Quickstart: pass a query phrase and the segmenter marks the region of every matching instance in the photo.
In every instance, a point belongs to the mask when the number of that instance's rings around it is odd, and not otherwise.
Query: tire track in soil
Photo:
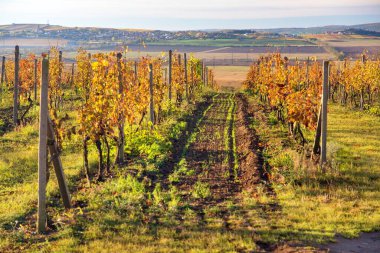
[[[231,143],[232,127],[233,122],[228,122],[228,114],[235,104],[234,98],[232,93],[220,93],[206,114],[199,126],[199,132],[196,139],[190,146],[186,155],[187,168],[195,170],[192,176],[183,176],[177,185],[178,189],[183,193],[182,197],[197,214],[200,226],[205,224],[205,208],[212,206],[218,206],[220,209],[219,215],[222,220],[225,228],[229,230],[229,222],[228,218],[229,214],[226,207],[226,201],[237,202],[235,197],[241,188],[239,182],[235,180],[233,169],[234,162],[232,152],[233,152]],[[206,198],[194,198],[192,194],[194,190],[194,185],[198,182],[208,185],[212,196]]]
[[[205,217],[206,209],[217,206],[219,210],[217,216],[222,222],[224,230],[238,233],[243,230],[250,231],[253,237],[258,238],[254,241],[259,247],[261,252],[271,251],[277,248],[277,245],[270,245],[259,240],[260,236],[255,234],[255,227],[261,226],[260,222],[270,223],[279,213],[280,208],[275,199],[275,193],[271,186],[262,155],[262,149],[259,144],[259,138],[250,126],[254,111],[249,105],[245,97],[239,93],[236,97],[231,93],[220,93],[205,115],[199,127],[199,132],[196,139],[190,146],[186,155],[187,168],[195,170],[192,176],[185,176],[181,178],[177,186],[181,193],[183,198],[190,208],[196,212],[198,219],[198,227],[204,227],[208,224]],[[255,209],[258,216],[252,215],[252,210],[243,205],[243,191],[248,193],[253,198],[261,194],[269,196],[275,200],[269,203],[259,203]],[[208,198],[193,198],[194,186],[197,182],[208,183],[212,195]],[[238,162],[237,179],[234,174],[235,159],[234,150],[235,144]],[[244,222],[239,224],[234,215],[240,216]],[[235,206],[234,210],[228,209],[231,204]],[[263,188],[262,193],[257,189]]]
[[[259,252],[265,252],[275,250],[278,245],[269,245],[259,240],[260,236],[255,233],[255,228],[260,227],[262,222],[268,223],[278,215],[279,207],[277,203],[258,204],[254,209],[257,214],[252,214],[252,210],[243,203],[243,191],[249,193],[252,198],[260,194],[265,194],[275,199],[275,194],[270,185],[266,171],[264,161],[261,155],[262,149],[259,145],[259,138],[254,130],[249,125],[253,117],[254,109],[250,107],[245,97],[241,94],[225,93],[219,93],[203,112],[207,112],[201,117],[196,117],[199,124],[193,123],[189,125],[189,131],[197,132],[196,139],[189,145],[187,150],[180,148],[178,154],[186,150],[185,157],[187,170],[194,170],[193,174],[181,176],[177,183],[173,183],[179,191],[185,207],[192,209],[197,215],[197,225],[194,226],[200,229],[207,229],[207,222],[213,222],[206,218],[206,211],[211,207],[219,207],[219,212],[215,215],[222,222],[222,226],[225,230],[238,234],[242,231],[249,231],[259,247]],[[212,195],[207,198],[197,198],[193,197],[194,185],[198,182],[208,185]],[[175,215],[179,228],[183,228],[183,216],[184,208]],[[175,171],[175,166],[184,157],[177,156],[171,171]],[[180,143],[185,146],[189,138],[185,138]],[[236,215],[244,222],[236,221]],[[258,191],[258,187],[264,188],[263,192]],[[236,207],[232,210],[228,207],[232,205]]]

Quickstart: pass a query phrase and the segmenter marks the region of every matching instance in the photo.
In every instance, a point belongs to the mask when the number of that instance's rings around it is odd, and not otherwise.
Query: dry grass
[[[215,79],[220,86],[223,87],[233,87],[237,89],[241,88],[241,83],[245,80],[249,67],[247,66],[216,66],[212,68],[214,71],[215,75]]]

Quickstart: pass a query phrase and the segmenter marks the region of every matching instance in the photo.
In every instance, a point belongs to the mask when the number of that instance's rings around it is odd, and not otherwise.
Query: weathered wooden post
[[[319,109],[317,124],[316,133],[314,141],[313,150],[313,154],[320,154],[320,145],[321,133],[321,129],[322,111],[322,103]]]
[[[171,102],[172,98],[172,50],[169,50],[169,64],[168,62],[169,66],[168,65],[169,69],[169,78],[168,76],[169,82],[168,84],[169,88],[169,93],[168,98],[169,96],[169,102]]]
[[[63,69],[62,68],[64,67],[61,67],[62,63],[62,51],[59,51],[59,81],[58,85],[60,86],[62,81],[62,73]]]
[[[205,69],[206,68],[204,62],[202,62],[202,81],[204,86],[205,84],[205,78],[206,74]]]
[[[309,69],[310,59],[308,56],[306,64],[306,78],[307,88],[309,85]]]
[[[205,74],[204,70],[205,66],[204,61],[203,59],[201,62],[201,79],[203,83],[204,86],[204,78]]]
[[[15,46],[15,59],[14,78],[14,99],[13,118],[13,122],[16,127],[18,124],[18,114],[19,98],[19,94],[18,96],[19,90],[19,55],[20,57],[19,50],[19,45]]]
[[[137,73],[138,68],[137,61],[135,61],[134,64],[134,75],[135,85],[137,85],[138,77],[138,71]]]
[[[4,57],[3,55],[2,60],[1,74],[0,87],[2,87],[4,81],[5,73],[5,55]]]
[[[48,120],[48,80],[49,62],[45,57],[42,61],[42,74],[40,98],[40,106],[39,139],[39,145],[38,168],[38,208],[37,229],[38,233],[42,233],[46,231],[46,190],[47,172],[48,166],[47,161],[47,142]]]
[[[118,125],[119,137],[118,141],[117,154],[116,162],[119,164],[122,164],[124,160],[124,147],[125,143],[124,128],[124,113],[120,112],[119,111]],[[122,101],[119,103],[123,105],[124,100],[123,89],[123,80],[121,62],[122,54],[118,52],[117,57],[118,78],[119,86],[119,92]]]
[[[191,71],[191,85],[190,94],[188,94],[192,97],[193,95],[195,83],[194,76],[194,65],[192,61],[190,65]]]
[[[150,77],[150,90],[149,88],[150,96],[150,120],[153,125],[154,123],[154,98],[153,81],[153,65],[151,64],[149,64],[149,68],[150,72],[149,71]]]
[[[57,143],[55,139],[54,131],[52,122],[48,115],[47,120],[48,118],[47,138],[48,136],[47,142],[49,150],[50,155],[53,165],[57,179],[63,203],[65,208],[67,209],[71,208],[71,200],[70,195],[66,181],[65,175],[64,175],[62,163],[59,155],[59,151]]]
[[[208,84],[208,77],[209,69],[207,65],[205,68],[205,81],[206,87]]]
[[[363,110],[364,110],[364,88],[362,87],[360,91],[360,109]],[[362,56],[362,59],[361,60],[363,65],[365,66],[366,62],[366,57],[364,53]]]
[[[211,78],[210,83],[211,81],[211,87],[214,87],[214,75],[212,75]]]
[[[62,59],[62,51],[59,51],[59,71],[58,82],[58,86],[61,87],[62,81],[62,74],[63,70]],[[60,96],[57,104],[57,108],[62,108],[63,106],[63,96]]]
[[[181,62],[182,64],[181,59],[181,54],[178,54],[178,68],[180,69],[178,69],[180,77],[181,80],[182,74],[182,69]],[[179,106],[181,101],[182,101],[182,98],[183,94],[181,94],[177,91],[179,90],[176,90],[176,96],[177,106]]]
[[[36,103],[37,99],[37,85],[38,79],[37,81],[38,77],[38,61],[36,58],[34,61],[34,100]]]
[[[168,82],[167,84],[168,81],[168,68],[164,68],[164,81],[167,86]]]
[[[188,82],[187,67],[187,55],[188,54],[184,53],[184,74],[185,84],[185,88],[186,98],[189,103],[189,89]]]
[[[326,163],[327,159],[327,149],[326,151],[327,145],[327,113],[328,95],[329,75],[329,61],[324,61],[323,64],[323,84],[322,103],[321,132],[321,166],[322,166]]]
[[[74,84],[75,69],[75,65],[76,64],[72,63],[71,74],[71,86],[75,85]]]

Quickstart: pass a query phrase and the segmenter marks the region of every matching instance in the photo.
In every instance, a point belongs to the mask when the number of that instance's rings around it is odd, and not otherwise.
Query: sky
[[[170,30],[203,29],[221,29],[267,28],[290,27],[306,27],[328,25],[347,25],[380,22],[380,0],[255,0],[67,0],[63,1],[53,0],[0,0],[0,24],[23,23],[36,23],[69,26],[87,26],[125,28],[136,28]]]

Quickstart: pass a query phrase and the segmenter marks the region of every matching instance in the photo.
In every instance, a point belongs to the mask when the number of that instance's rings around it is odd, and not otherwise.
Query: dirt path
[[[194,208],[201,212],[204,206],[217,205],[223,205],[222,202],[229,200],[233,200],[233,198],[240,188],[240,184],[237,179],[237,166],[233,148],[234,144],[233,133],[233,119],[235,104],[234,93],[222,93],[217,95],[213,98],[213,102],[205,112],[204,116],[194,131],[193,138],[190,138],[188,145],[189,146],[184,155],[183,160],[190,172],[179,181],[178,188],[184,193],[183,197],[189,201]]]
[[[338,240],[338,244],[320,245],[316,248],[306,245],[285,241],[273,244],[266,241],[276,234],[275,221],[281,216],[283,211],[268,177],[260,143],[260,139],[251,123],[256,113],[244,95],[232,92],[216,93],[205,101],[196,111],[190,120],[185,133],[175,147],[176,152],[168,172],[168,183],[174,185],[178,190],[184,203],[181,212],[175,215],[179,230],[186,226],[183,221],[186,209],[190,209],[196,214],[196,218],[190,227],[193,231],[205,231],[232,234],[234,239],[239,238],[252,242],[246,247],[236,248],[236,252],[250,252],[251,246],[258,252],[360,252],[360,248],[367,250],[366,246],[373,244],[373,238],[369,240]]]

